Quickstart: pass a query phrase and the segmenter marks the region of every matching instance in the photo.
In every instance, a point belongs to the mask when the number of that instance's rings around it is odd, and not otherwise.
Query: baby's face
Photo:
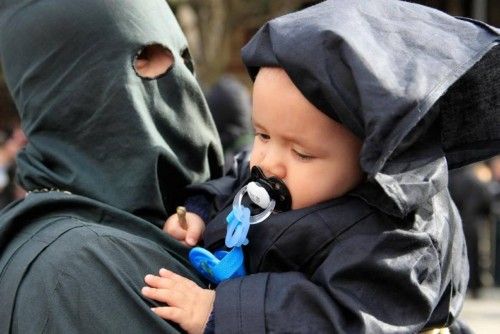
[[[311,104],[294,85],[284,70],[276,68],[262,68],[259,72],[254,84],[252,121],[256,133],[250,161],[250,167],[255,165],[261,167],[267,177],[274,176],[284,180],[292,196],[292,209],[299,209],[341,196],[361,182],[363,176],[359,163],[359,156],[361,141],[345,127],[328,117]]]

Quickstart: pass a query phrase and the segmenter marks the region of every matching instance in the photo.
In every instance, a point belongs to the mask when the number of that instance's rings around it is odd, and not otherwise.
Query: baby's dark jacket
[[[429,202],[426,210],[398,218],[387,197],[377,204],[369,202],[375,192],[380,191],[379,198],[385,197],[381,189],[367,182],[345,196],[302,209],[272,214],[266,221],[251,226],[248,236],[249,244],[244,247],[247,276],[226,281],[217,286],[214,312],[216,332],[269,333],[295,332],[340,333],[417,332],[421,329],[444,326],[452,322],[456,312],[455,305],[463,300],[467,283],[467,263],[460,225],[446,224],[447,217],[433,211],[432,207],[450,206],[448,191],[444,189]],[[205,247],[212,251],[223,248],[226,231],[225,218],[231,209],[233,191],[247,182],[248,164],[240,165],[241,179],[232,175],[206,183],[195,188],[215,195],[215,203],[226,202],[221,211],[208,223],[204,238]],[[460,268],[451,267],[451,259],[456,262],[460,257]],[[444,212],[452,209],[447,207]]]

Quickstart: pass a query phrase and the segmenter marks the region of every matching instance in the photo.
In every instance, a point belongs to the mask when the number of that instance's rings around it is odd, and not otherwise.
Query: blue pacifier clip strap
[[[217,284],[225,280],[246,275],[244,264],[244,254],[241,246],[248,244],[247,234],[248,234],[250,222],[250,210],[243,206],[237,206],[231,211],[226,218],[228,224],[225,242],[227,247],[232,249],[229,251],[218,251],[213,254],[204,248],[198,247],[193,248],[189,254],[190,261],[197,270],[206,278],[212,282]]]
[[[248,240],[246,237],[248,233],[250,224],[250,210],[244,206],[240,205],[233,208],[226,218],[227,226],[227,230],[225,240],[225,244],[227,248],[238,247],[248,244]]]

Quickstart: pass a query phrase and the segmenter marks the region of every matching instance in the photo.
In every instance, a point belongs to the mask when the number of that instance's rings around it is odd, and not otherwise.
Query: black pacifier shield
[[[287,211],[291,209],[292,200],[291,195],[289,191],[284,182],[279,179],[275,177],[266,178],[266,177],[260,167],[254,165],[251,170],[251,181],[257,182],[260,185],[267,191],[269,195],[276,203],[275,210],[280,212]]]

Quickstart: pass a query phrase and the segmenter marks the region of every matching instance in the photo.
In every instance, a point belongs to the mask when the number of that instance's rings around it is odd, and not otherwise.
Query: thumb
[[[197,221],[193,221],[195,222],[191,222],[188,226],[188,229],[186,233],[186,237],[185,242],[190,246],[194,246],[198,244],[198,242],[201,238],[202,234],[204,230],[204,224],[201,224]]]

